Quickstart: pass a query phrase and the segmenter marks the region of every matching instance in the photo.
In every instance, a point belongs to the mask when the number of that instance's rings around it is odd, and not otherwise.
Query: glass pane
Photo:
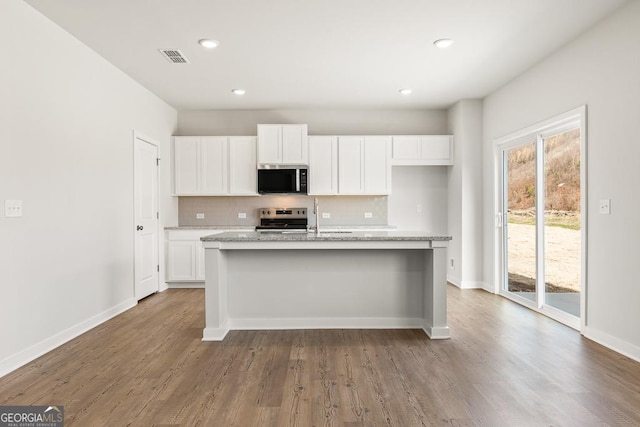
[[[508,278],[507,290],[511,292],[531,300],[536,301],[536,187],[536,142],[531,142],[509,150],[505,152],[505,207],[506,217],[505,226],[506,270]]]
[[[580,173],[580,136],[579,129],[570,130],[544,139],[545,165],[545,226],[544,230],[545,242],[545,303],[575,316],[580,317],[580,274],[581,258]]]

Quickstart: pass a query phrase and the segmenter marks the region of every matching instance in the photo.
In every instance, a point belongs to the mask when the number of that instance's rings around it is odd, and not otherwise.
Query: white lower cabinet
[[[200,238],[207,235],[221,233],[223,230],[209,229],[199,229],[195,230],[171,230],[167,231],[166,270],[166,282],[183,282],[204,281],[204,252]]]
[[[195,241],[168,241],[167,246],[167,264],[166,281],[193,281],[197,279],[196,269],[197,259],[196,250],[197,246]]]
[[[252,229],[218,229],[213,228],[211,229],[187,229],[167,230],[166,235],[166,276],[165,281],[169,283],[178,283],[182,282],[200,284],[196,282],[204,282],[205,278],[205,273],[204,250],[200,238],[204,236],[221,233],[227,231],[233,232],[252,231]]]

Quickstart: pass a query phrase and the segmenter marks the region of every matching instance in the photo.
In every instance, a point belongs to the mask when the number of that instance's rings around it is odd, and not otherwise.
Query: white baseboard
[[[0,377],[1,377],[28,363],[97,326],[137,305],[137,301],[131,298],[110,309],[98,314],[59,333],[46,339],[0,361]]]
[[[500,292],[498,291],[497,291],[493,285],[488,284],[484,282],[479,282],[481,286],[481,289],[493,294],[497,294]]]
[[[204,282],[167,282],[166,284],[169,289],[203,289],[206,287],[205,286]]]
[[[423,328],[424,323],[424,319],[420,318],[244,318],[242,319],[230,319],[229,323],[231,329],[240,330],[271,330],[294,329],[389,329],[412,328]]]
[[[466,280],[464,281],[452,276],[448,276],[446,281],[461,289],[484,289],[484,284],[480,281],[470,281]]]
[[[598,330],[586,326],[582,333],[585,337],[634,360],[640,362],[640,347],[620,339]]]
[[[483,282],[479,281],[462,281],[461,285],[461,289],[484,289]]]
[[[226,323],[223,327],[217,328],[207,328],[203,329],[203,336],[202,341],[222,341],[230,330]]]
[[[461,288],[461,284],[459,279],[455,277],[449,276],[447,276],[447,282],[459,288]]]
[[[451,337],[450,329],[448,326],[442,327],[433,327],[424,325],[423,329],[427,335],[431,339],[450,339]]]

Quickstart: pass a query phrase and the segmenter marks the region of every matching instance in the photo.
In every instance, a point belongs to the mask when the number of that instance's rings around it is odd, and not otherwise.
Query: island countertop
[[[222,340],[230,329],[405,328],[422,328],[432,339],[445,339],[451,337],[446,318],[446,254],[450,236],[422,231],[324,231],[318,233],[298,232],[278,233],[261,231],[223,232],[201,238],[205,261],[205,319],[204,340]]]
[[[349,232],[332,230],[324,232],[322,229],[320,233],[310,232],[266,232],[262,231],[232,232],[225,232],[202,237],[200,241],[207,242],[312,242],[328,241],[333,242],[346,241],[350,242],[359,241],[381,242],[406,241],[448,241],[453,239],[449,236],[419,231],[359,231]]]

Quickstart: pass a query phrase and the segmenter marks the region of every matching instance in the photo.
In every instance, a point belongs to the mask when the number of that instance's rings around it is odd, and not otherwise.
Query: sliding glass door
[[[505,253],[505,290],[535,303],[537,299],[537,269],[536,184],[536,140],[532,141],[525,141],[511,148],[505,149],[503,153],[505,214],[504,229]]]
[[[531,308],[544,313],[573,327],[579,328],[583,302],[583,269],[585,254],[582,207],[583,203],[584,160],[583,152],[583,115],[566,119],[504,139],[498,146],[499,184],[500,251],[499,264],[501,268],[501,294]]]

